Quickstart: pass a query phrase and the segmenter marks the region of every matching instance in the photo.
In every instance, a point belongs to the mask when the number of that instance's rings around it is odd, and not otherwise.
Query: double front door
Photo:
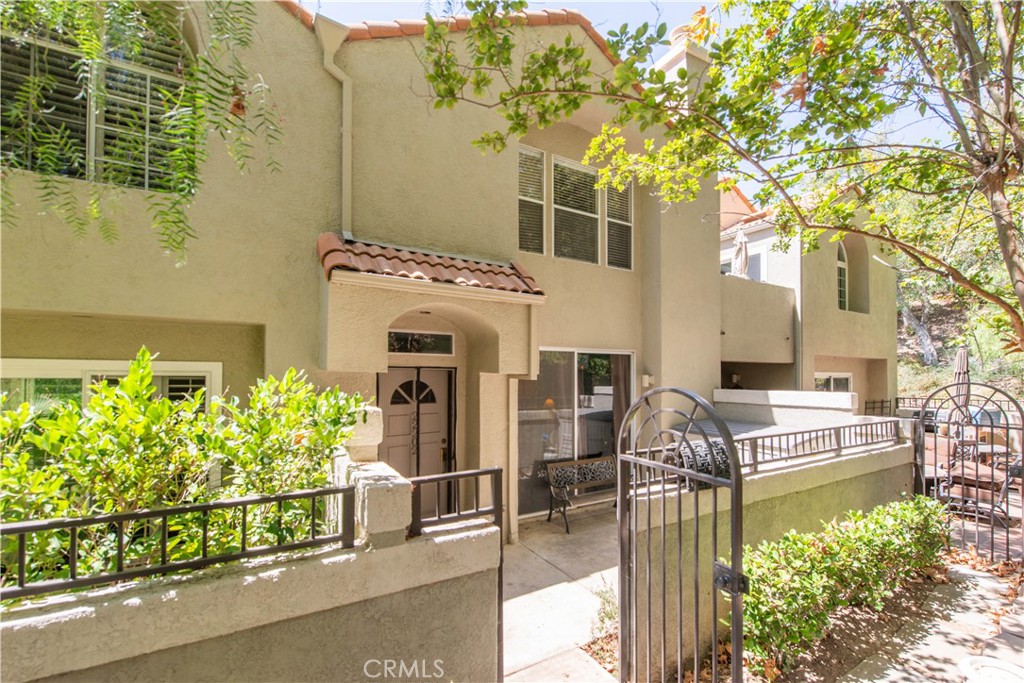
[[[452,427],[454,415],[454,370],[446,368],[426,368],[392,367],[387,372],[379,375],[378,402],[383,411],[384,437],[380,447],[380,459],[406,477],[425,476],[455,470],[454,451],[452,447]],[[424,512],[428,514],[436,510],[443,512],[448,508],[444,486],[439,501],[436,486],[424,486],[421,491]]]

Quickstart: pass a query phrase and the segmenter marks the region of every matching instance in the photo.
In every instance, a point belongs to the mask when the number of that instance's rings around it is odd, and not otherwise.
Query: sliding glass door
[[[540,352],[540,370],[537,380],[520,380],[518,413],[519,433],[519,514],[526,514],[548,510],[549,492],[546,477],[546,464],[555,461],[601,457],[614,453],[616,432],[632,398],[632,355],[627,353],[609,353],[561,350]]]

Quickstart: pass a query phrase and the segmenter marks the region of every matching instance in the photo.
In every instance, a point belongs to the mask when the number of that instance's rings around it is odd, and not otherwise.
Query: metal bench
[[[614,456],[589,457],[577,460],[554,461],[546,463],[546,471],[550,492],[549,512],[547,521],[551,521],[554,513],[558,511],[563,517],[566,533],[570,533],[566,509],[573,504],[570,498],[570,489],[574,492],[573,496],[578,498],[585,491],[602,486],[614,485],[616,481],[616,472]]]

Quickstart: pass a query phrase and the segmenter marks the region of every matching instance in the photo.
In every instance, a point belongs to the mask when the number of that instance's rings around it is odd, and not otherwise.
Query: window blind
[[[599,263],[598,246],[598,193],[595,187],[597,176],[596,171],[555,161],[553,175],[555,251],[556,256],[594,263]]]
[[[543,176],[544,162],[543,152],[521,148],[519,154],[519,249],[524,252],[544,253],[544,224],[543,220],[544,198]]]
[[[607,208],[608,212],[607,235],[607,265],[614,267],[628,269],[632,269],[632,185],[628,184],[622,191],[612,187],[607,187]]]

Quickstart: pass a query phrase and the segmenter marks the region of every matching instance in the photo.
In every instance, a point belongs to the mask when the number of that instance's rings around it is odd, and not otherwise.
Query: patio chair
[[[1018,454],[1013,462],[1004,472],[992,466],[984,466],[975,461],[951,457],[944,480],[940,484],[940,498],[946,502],[952,510],[991,518],[1007,529],[1011,523],[1008,502],[1011,485],[1013,481],[1021,478],[1022,466],[1022,457]]]

